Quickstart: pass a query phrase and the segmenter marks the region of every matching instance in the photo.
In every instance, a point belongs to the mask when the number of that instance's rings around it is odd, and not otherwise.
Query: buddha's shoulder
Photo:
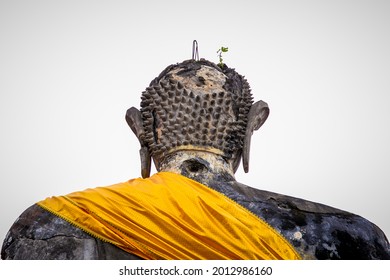
[[[1,255],[1,259],[27,259],[31,260],[36,259],[122,259],[137,258],[110,244],[102,241],[93,237],[82,230],[59,217],[47,211],[36,204],[28,208],[19,216],[11,227],[6,236],[2,246]]]
[[[265,190],[259,188],[255,188],[235,181],[236,189],[240,188],[240,191],[236,193],[243,195],[246,197],[253,197],[253,200],[265,202],[269,205],[276,205],[280,209],[288,209],[290,210],[295,209],[311,213],[324,214],[333,214],[352,215],[356,215],[347,211],[324,204],[304,199],[282,194],[277,193]],[[236,198],[240,199],[239,196]]]
[[[303,199],[254,188],[238,183],[236,183],[240,190],[235,200],[266,221],[284,235],[295,247],[299,248],[301,252],[304,252],[316,258],[353,259],[390,259],[390,247],[387,238],[381,229],[370,221],[356,214],[323,204]]]

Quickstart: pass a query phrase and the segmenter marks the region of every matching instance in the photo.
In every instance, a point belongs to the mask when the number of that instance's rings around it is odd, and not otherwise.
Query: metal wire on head
[[[198,44],[196,40],[193,41],[192,54],[192,59],[195,60],[199,60]]]

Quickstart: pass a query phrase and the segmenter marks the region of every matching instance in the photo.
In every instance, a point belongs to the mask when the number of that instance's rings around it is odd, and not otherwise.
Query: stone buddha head
[[[159,76],[154,79],[142,94],[140,110],[134,107],[127,110],[126,115],[126,121],[140,142],[141,172],[143,178],[149,177],[152,158],[157,171],[171,171],[179,173],[192,172],[226,172],[233,176],[237,169],[242,158],[244,170],[248,173],[249,163],[250,140],[253,131],[261,127],[267,118],[269,113],[268,105],[262,101],[254,102],[247,80],[233,69],[224,65],[217,65],[204,59],[196,60],[192,59],[168,66]]]

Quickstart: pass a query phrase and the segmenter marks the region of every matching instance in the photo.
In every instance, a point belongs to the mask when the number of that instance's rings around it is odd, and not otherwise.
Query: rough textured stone
[[[90,259],[139,259],[138,257],[127,253],[113,245],[95,238],[86,233],[62,219],[45,210],[37,205],[32,205],[21,214],[9,231],[4,241],[1,253],[1,258],[6,260],[11,259],[19,260],[48,259],[60,260],[69,259],[77,260]]]
[[[390,259],[390,245],[384,233],[376,226],[369,221],[357,215],[321,204],[245,186],[235,180],[234,175],[242,157],[244,170],[248,171],[250,140],[253,131],[258,129],[268,117],[269,112],[268,105],[261,101],[253,103],[248,84],[244,78],[225,65],[221,68],[205,60],[198,62],[193,60],[167,67],[150,85],[143,94],[141,104],[142,112],[133,107],[127,111],[126,120],[140,142],[141,173],[144,178],[149,176],[152,156],[158,171],[171,171],[186,176],[220,192],[249,210],[281,233],[296,249],[304,259]],[[1,259],[139,259],[139,258],[101,240],[95,238],[34,204],[20,216],[11,228],[4,241],[1,253]]]
[[[205,169],[199,168],[203,163],[193,158],[190,163],[197,165],[196,172],[189,171],[187,161],[182,168],[182,174],[193,179],[201,180],[207,182],[210,187],[222,193],[251,211],[279,231],[285,238],[291,242],[304,259],[390,259],[390,249],[388,241],[382,231],[376,226],[367,220],[357,215],[317,203],[278,194],[249,187],[239,183],[229,174],[215,174],[206,176],[202,173],[210,173]],[[74,226],[34,204],[24,212],[11,228],[4,242],[1,255],[2,259],[140,259],[116,247],[91,236]]]

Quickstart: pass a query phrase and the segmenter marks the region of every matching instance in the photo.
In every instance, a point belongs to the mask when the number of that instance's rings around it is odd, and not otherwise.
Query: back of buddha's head
[[[126,119],[139,139],[145,153],[152,157],[158,170],[161,162],[172,153],[185,150],[210,152],[219,155],[229,162],[235,171],[238,167],[245,144],[248,127],[248,119],[253,102],[251,91],[247,80],[233,69],[224,65],[217,65],[204,59],[198,60],[193,59],[168,66],[159,76],[155,78],[141,95],[141,108],[138,121],[134,120],[135,107],[128,110]],[[134,128],[135,123],[142,123],[142,127]],[[264,121],[268,115],[268,107],[266,106],[267,111]],[[253,127],[250,132],[252,135]],[[132,114],[128,112],[133,110]]]

